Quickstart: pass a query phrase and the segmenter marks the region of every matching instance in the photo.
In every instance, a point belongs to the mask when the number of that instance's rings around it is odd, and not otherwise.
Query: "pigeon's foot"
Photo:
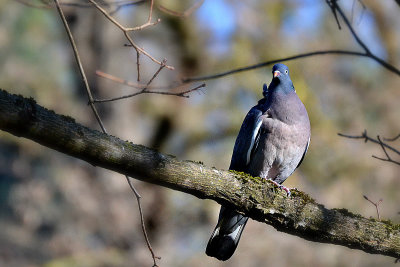
[[[292,196],[291,195],[291,194],[290,190],[293,189],[297,189],[295,188],[289,188],[282,185],[269,178],[266,180],[269,180],[271,182],[279,188],[285,191],[286,192],[288,197]]]

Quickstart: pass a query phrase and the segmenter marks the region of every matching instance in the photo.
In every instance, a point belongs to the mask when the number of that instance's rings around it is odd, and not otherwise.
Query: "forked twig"
[[[379,134],[377,137],[377,141],[378,140],[381,147],[385,154],[386,158],[383,158],[372,155],[372,157],[373,157],[380,160],[385,161],[392,162],[400,165],[400,162],[397,162],[391,159],[391,158],[386,150],[386,149],[383,142],[381,140]]]
[[[203,83],[193,88],[185,90],[178,92],[172,92],[160,91],[148,90],[153,89],[158,88],[156,89],[167,88],[172,90],[187,85],[180,85],[173,87],[160,87],[150,86],[151,83],[161,70],[163,66],[161,66],[149,81],[147,84],[139,84],[128,81],[110,74],[105,73],[101,71],[96,71],[96,74],[104,78],[111,80],[111,81],[141,90],[138,92],[118,97],[106,99],[100,99],[94,100],[95,103],[99,103],[110,102],[124,99],[136,96],[142,94],[156,94],[174,96],[189,98],[188,94],[192,92],[201,89],[207,85]]]
[[[379,204],[380,205],[382,203],[383,199],[379,199],[379,201],[377,202],[375,202],[371,200],[365,195],[363,195],[364,199],[365,199],[375,206],[377,214],[378,220],[380,220]]]
[[[153,3],[154,0],[151,0],[151,4],[149,14],[148,21],[145,23],[139,26],[135,27],[125,27],[118,22],[118,21],[108,14],[108,12],[93,0],[87,0],[91,3],[111,22],[121,30],[131,46],[135,49],[137,53],[141,53],[145,55],[149,58],[154,62],[162,66],[162,62],[156,59],[147,52],[142,48],[137,45],[129,35],[129,32],[141,30],[147,27],[155,25],[161,21],[159,18],[156,22],[151,22]],[[174,67],[166,65],[165,68],[172,70],[174,69]],[[139,57],[136,58],[139,59]]]
[[[142,94],[151,92],[152,91],[147,91],[148,86],[150,85],[155,78],[166,65],[164,64],[166,63],[165,58],[161,63],[160,67],[159,68],[154,74],[152,77],[142,89],[141,91],[131,94],[118,97],[114,98],[106,99],[100,99],[94,100],[96,104],[97,103],[101,103],[115,101],[132,97]]]
[[[70,30],[67,22],[58,0],[54,0],[57,10],[60,16],[72,47],[74,53],[75,59],[79,68],[80,74],[86,89],[86,92],[88,96],[89,100],[89,104],[102,130],[102,131],[106,133],[106,130],[102,121],[101,120],[96,108],[95,109],[93,98],[85,72],[82,64],[80,58],[74,39]]]
[[[365,129],[361,136],[347,135],[339,133],[338,134],[339,136],[354,139],[364,139],[365,142],[370,141],[372,142],[380,145],[386,156],[386,158],[383,158],[372,155],[372,157],[380,160],[390,162],[395,164],[400,165],[400,162],[392,159],[389,154],[387,150],[388,149],[397,154],[400,155],[400,151],[393,147],[383,142],[378,134],[377,139],[375,139],[367,135],[367,131]]]
[[[326,0],[327,3],[329,7],[330,7],[333,14],[339,30],[341,30],[341,26],[337,16],[336,9],[336,1],[334,0]]]

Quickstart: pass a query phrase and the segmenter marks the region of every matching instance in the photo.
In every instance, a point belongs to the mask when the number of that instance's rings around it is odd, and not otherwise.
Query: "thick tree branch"
[[[371,253],[400,258],[400,225],[395,225],[387,221],[380,221],[365,218],[342,209],[328,209],[317,203],[307,195],[299,191],[292,191],[292,197],[288,197],[268,181],[242,174],[209,168],[199,163],[188,161],[182,161],[172,156],[163,154],[140,145],[137,145],[80,125],[72,118],[56,114],[36,104],[34,100],[10,94],[0,89],[0,129],[17,136],[28,138],[43,145],[74,157],[87,161],[93,165],[109,169],[144,181],[187,193],[203,199],[211,199],[221,204],[233,207],[239,211],[258,221],[270,224],[278,230],[301,237],[308,240],[341,245]]]

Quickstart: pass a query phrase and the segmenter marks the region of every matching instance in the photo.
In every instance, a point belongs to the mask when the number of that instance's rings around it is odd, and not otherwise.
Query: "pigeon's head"
[[[274,65],[272,71],[274,79],[277,78],[280,80],[284,79],[288,76],[290,80],[289,74],[289,70],[287,66],[283,64],[279,63]]]
[[[283,64],[279,63],[274,65],[272,70],[273,78],[270,87],[277,89],[281,91],[283,90],[284,92],[289,93],[293,91],[295,91],[293,84],[289,75],[289,70],[287,66]]]

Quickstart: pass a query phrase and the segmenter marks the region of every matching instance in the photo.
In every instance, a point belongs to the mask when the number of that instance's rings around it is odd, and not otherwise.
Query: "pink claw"
[[[267,180],[271,181],[272,183],[281,189],[285,191],[286,191],[288,197],[292,196],[291,195],[291,192],[289,191],[293,188],[289,188],[282,185],[269,178]],[[295,189],[294,187],[293,189]]]

